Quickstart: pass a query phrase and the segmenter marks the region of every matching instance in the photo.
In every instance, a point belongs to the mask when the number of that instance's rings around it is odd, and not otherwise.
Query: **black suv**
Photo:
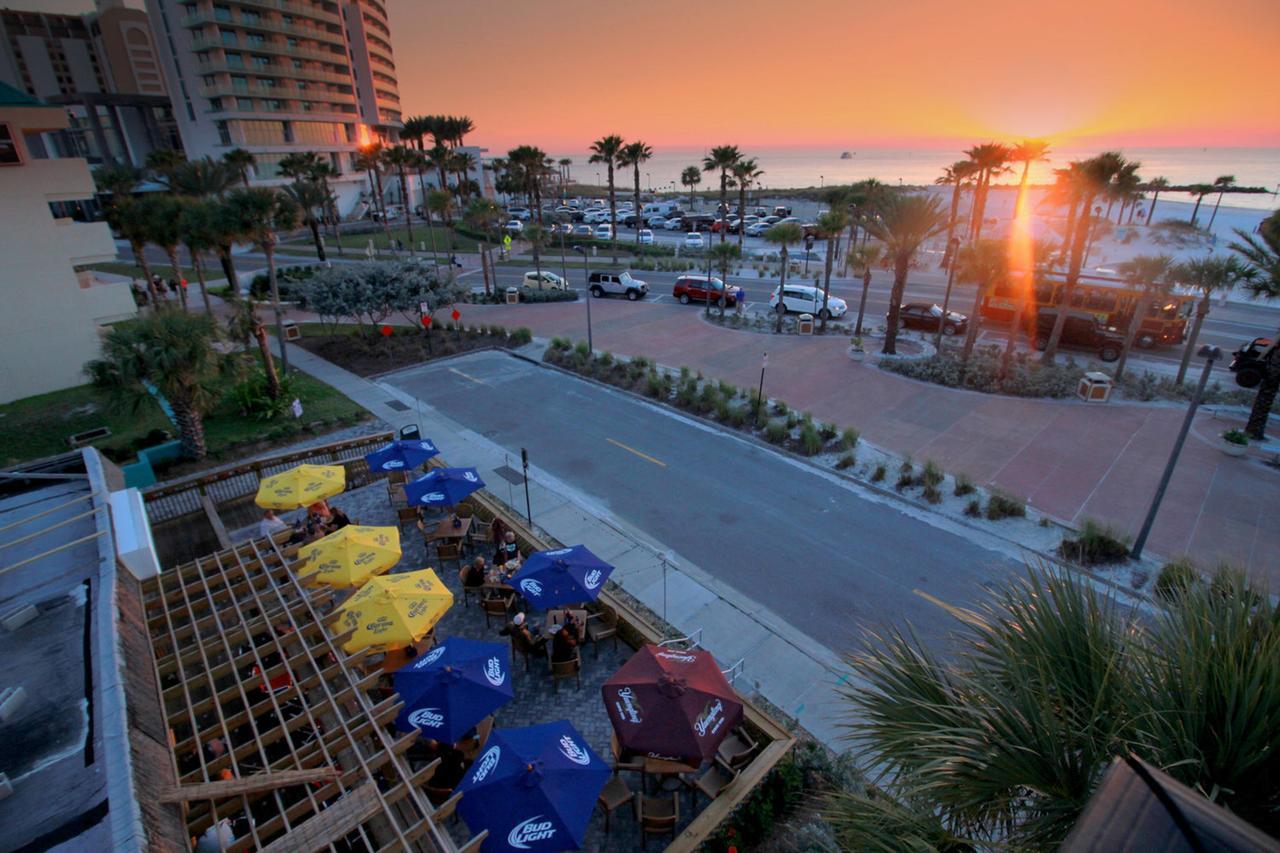
[[[1259,385],[1266,373],[1267,363],[1273,349],[1271,339],[1259,337],[1253,340],[1234,353],[1229,368],[1235,375],[1236,385],[1245,388],[1253,388]]]
[[[1080,311],[1068,311],[1059,344],[1064,347],[1094,351],[1102,362],[1111,362],[1118,360],[1124,346],[1124,334],[1105,325],[1092,314]],[[1037,327],[1034,345],[1038,351],[1045,351],[1057,317],[1057,310],[1043,309],[1037,313]]]

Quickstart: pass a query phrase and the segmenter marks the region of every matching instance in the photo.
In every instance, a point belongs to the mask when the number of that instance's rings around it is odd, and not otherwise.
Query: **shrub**
[[[568,338],[552,337],[550,344],[550,348],[554,350],[563,351],[569,351],[572,347],[572,342]]]
[[[948,353],[940,353],[927,359],[909,361],[892,359],[879,362],[881,368],[904,376],[950,387],[962,387],[986,393],[1002,393],[1016,396],[1065,398],[1073,395],[1085,369],[1073,363],[1065,365],[1040,365],[1037,354],[1018,353],[1010,361],[1007,372],[1002,370],[1003,353],[998,347],[983,347],[975,350],[967,366],[956,356]]]
[[[1065,558],[1084,565],[1111,564],[1127,560],[1129,552],[1129,545],[1125,537],[1111,527],[1103,525],[1091,519],[1087,519],[1077,536],[1064,538],[1058,548],[1058,553]]]
[[[982,517],[982,508],[981,501],[975,497],[969,501],[965,508],[964,513],[966,516],[973,517]]]
[[[606,351],[598,354],[595,358],[595,362],[600,366],[606,368],[611,368],[614,362],[614,359],[611,353]]]
[[[1216,598],[1226,601],[1236,599],[1247,601],[1252,607],[1262,602],[1261,596],[1252,589],[1244,572],[1227,563],[1220,563],[1215,572],[1209,587],[1210,594]]]
[[[692,408],[697,395],[697,384],[691,379],[679,382],[677,386],[675,401],[676,405],[682,408]]]
[[[652,362],[644,356],[638,356],[631,359],[630,363],[634,366],[642,369],[646,369],[652,366]]]
[[[932,460],[927,460],[920,476],[921,481],[926,487],[936,489],[943,482],[945,475],[941,468]]]
[[[691,370],[686,366],[682,366],[679,370],[679,381],[682,383],[689,381],[691,378]]]
[[[1019,499],[1004,493],[994,492],[989,498],[986,510],[986,518],[990,520],[999,520],[1012,517],[1026,517],[1025,502]]]
[[[936,504],[940,503],[942,499],[942,495],[940,491],[936,486],[926,484],[921,495],[931,504]]]
[[[856,464],[856,456],[851,452],[847,452],[838,460],[835,466],[838,470],[845,470],[852,467]]]
[[[725,400],[731,400],[738,394],[738,389],[731,383],[721,380],[718,384],[718,390]]]
[[[787,415],[790,411],[788,405],[783,401],[778,400],[774,404],[774,413],[781,416]]]
[[[914,469],[913,463],[910,454],[904,457],[899,469],[900,473],[908,474],[912,473]]]
[[[825,441],[829,441],[835,439],[838,434],[838,429],[836,425],[831,423],[824,423],[819,426],[819,433]]]
[[[963,496],[971,494],[975,491],[975,487],[970,477],[965,474],[961,473],[956,475],[955,480],[954,494],[957,496]]]
[[[870,479],[873,482],[877,483],[883,481],[885,478],[887,473],[885,465],[879,463],[874,470]]]
[[[766,439],[769,443],[780,445],[784,443],[788,436],[789,432],[786,426],[780,422],[772,421],[767,424],[765,431]]]
[[[527,344],[531,342],[533,337],[530,329],[526,327],[519,327],[510,334],[510,341],[517,346]]]
[[[274,399],[269,394],[267,377],[264,370],[257,369],[248,378],[232,387],[232,397],[241,415],[259,420],[272,420],[289,411],[294,396],[292,377],[282,374],[279,379],[280,393]]]
[[[1249,446],[1249,438],[1244,432],[1238,429],[1231,429],[1222,433],[1222,438],[1226,443],[1243,446]]]
[[[587,342],[581,340],[573,349],[574,355],[580,363],[585,363],[591,355],[591,350]]]
[[[1153,591],[1159,597],[1169,601],[1175,601],[1195,586],[1200,580],[1199,573],[1194,564],[1188,557],[1182,557],[1165,564],[1161,569],[1154,584]]]
[[[918,479],[910,474],[906,473],[901,473],[895,485],[895,489],[900,492],[913,487],[919,484]]]
[[[811,456],[818,454],[821,450],[824,443],[818,431],[810,424],[805,424],[802,428],[800,434],[800,440],[802,451],[804,455]]]
[[[857,446],[860,436],[858,430],[851,428],[845,428],[841,434],[839,447],[843,450],[850,451]]]
[[[786,422],[788,428],[791,429],[799,425],[800,421],[796,414],[793,412],[787,415]]]
[[[648,396],[655,398],[661,398],[666,396],[667,387],[663,377],[655,372],[650,372],[647,377],[645,392]]]
[[[744,427],[749,415],[749,411],[741,408],[730,408],[729,422],[733,427],[738,428]]]

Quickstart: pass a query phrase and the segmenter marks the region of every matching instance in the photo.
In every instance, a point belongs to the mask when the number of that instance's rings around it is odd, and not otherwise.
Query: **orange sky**
[[[473,141],[496,150],[527,142],[551,151],[582,150],[591,140],[611,131],[658,146],[699,146],[729,142],[750,146],[911,144],[923,146],[1042,135],[1062,144],[1280,146],[1280,50],[1280,3],[1275,0],[947,0],[729,0],[716,3],[588,0],[388,0],[405,114],[450,113],[470,115],[478,127]]]

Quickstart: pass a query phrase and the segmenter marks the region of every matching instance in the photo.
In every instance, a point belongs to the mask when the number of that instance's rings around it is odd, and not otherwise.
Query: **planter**
[[[846,350],[848,357],[855,362],[863,362],[865,355],[865,350],[851,345]]]
[[[1236,457],[1241,457],[1245,455],[1248,449],[1248,445],[1243,445],[1229,442],[1224,439],[1220,439],[1219,446],[1223,453],[1229,456]]]

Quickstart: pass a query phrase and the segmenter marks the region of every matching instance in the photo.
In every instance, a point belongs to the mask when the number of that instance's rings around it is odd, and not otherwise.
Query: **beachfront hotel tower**
[[[365,175],[354,164],[360,146],[380,138],[393,138],[402,121],[387,9],[380,0],[147,0],[147,6],[187,157],[219,156],[236,147],[254,154],[251,182],[269,185],[282,183],[277,164],[289,153],[313,151],[329,159],[339,178],[331,182],[343,215],[358,203]]]

